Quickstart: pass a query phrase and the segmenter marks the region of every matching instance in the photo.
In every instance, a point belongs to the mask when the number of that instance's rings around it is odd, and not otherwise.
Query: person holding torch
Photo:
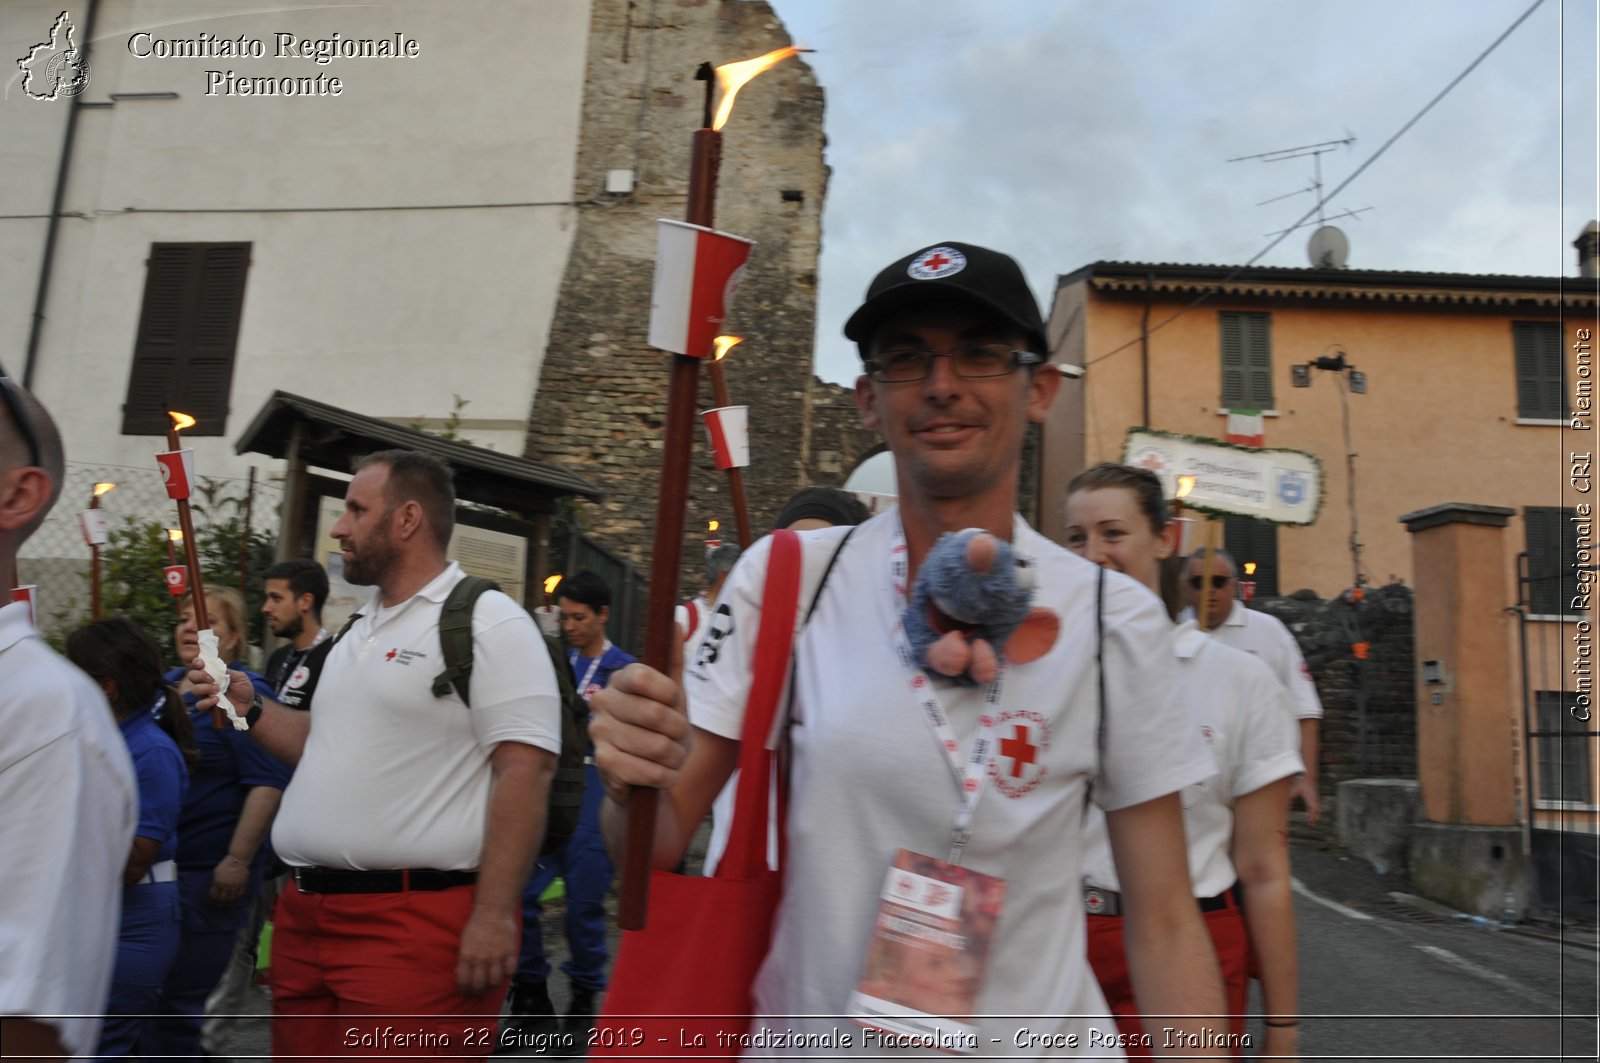
[[[1183,1035],[1200,1033],[1223,1008],[1216,962],[1189,890],[1178,791],[1216,771],[1177,694],[1176,676],[1166,615],[1143,587],[1116,572],[1104,576],[1103,614],[1096,616],[1098,569],[1035,532],[1015,513],[1025,431],[1044,418],[1061,384],[1032,292],[1013,258],[972,244],[946,242],[923,247],[879,272],[845,330],[864,357],[855,397],[865,424],[882,432],[896,462],[899,505],[860,526],[839,555],[812,616],[796,636],[784,884],[772,942],[755,987],[758,1028],[826,1038],[850,1012],[886,883],[904,861],[1003,882],[1003,911],[985,913],[988,957],[969,1018],[982,1051],[1033,1056],[1070,1053],[1116,1033],[1087,964],[1081,895],[1083,809],[1091,798],[1106,810],[1113,852],[1129,898],[1128,943],[1135,983],[1151,1014]],[[682,675],[632,665],[595,697],[591,733],[608,795],[601,822],[616,853],[622,850],[630,786],[660,789],[653,866],[672,868],[735,766],[771,538],[752,545],[729,578],[723,599],[729,610]],[[915,571],[941,534],[970,527],[1011,542],[1038,575],[1033,604],[1055,613],[1061,625],[1049,649],[1031,663],[1008,665],[1000,703],[987,706],[983,688],[959,686],[904,663],[893,638]],[[799,600],[808,602],[846,528],[801,532],[805,576]],[[1029,1015],[1030,1039],[1018,1039],[1018,1021],[1007,1015]],[[1178,1055],[1215,1055],[1185,1039]],[[993,731],[986,759],[976,740]],[[974,769],[953,775],[955,756]]]

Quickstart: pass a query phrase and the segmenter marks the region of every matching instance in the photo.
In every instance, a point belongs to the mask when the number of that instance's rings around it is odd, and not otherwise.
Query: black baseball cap
[[[1043,322],[1034,297],[1017,262],[1009,256],[980,246],[951,241],[926,246],[883,269],[869,286],[865,300],[844,325],[844,336],[865,348],[882,319],[906,307],[927,300],[932,293],[964,300],[996,313],[1019,328],[1026,335],[1030,350],[1041,355],[1049,354]]]

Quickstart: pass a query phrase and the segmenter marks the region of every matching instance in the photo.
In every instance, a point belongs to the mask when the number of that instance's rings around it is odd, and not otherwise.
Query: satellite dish
[[[1347,236],[1335,226],[1323,225],[1312,234],[1308,243],[1308,253],[1311,265],[1316,268],[1343,269],[1348,263],[1349,243]]]

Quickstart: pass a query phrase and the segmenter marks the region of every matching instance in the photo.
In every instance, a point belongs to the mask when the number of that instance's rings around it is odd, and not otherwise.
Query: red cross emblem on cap
[[[967,264],[966,256],[959,250],[945,245],[926,250],[915,258],[907,268],[908,277],[919,280],[931,280],[945,278],[963,270]]]

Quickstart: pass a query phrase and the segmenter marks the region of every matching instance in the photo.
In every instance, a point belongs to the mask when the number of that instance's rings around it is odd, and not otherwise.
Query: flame
[[[723,335],[715,338],[713,342],[715,348],[714,361],[721,361],[731,348],[743,342],[742,337]]]
[[[717,520],[710,520],[708,523],[708,531],[714,532],[718,530],[720,526],[720,522]]]
[[[1190,494],[1194,487],[1197,479],[1191,475],[1189,476],[1181,476],[1177,478],[1178,488],[1176,494],[1176,498],[1181,499],[1185,498]]]
[[[168,415],[172,421],[176,430],[180,432],[191,427],[196,424],[196,419],[191,416],[181,412],[169,410]]]
[[[117,485],[112,482],[98,482],[94,485],[93,492],[94,497],[98,497],[103,495],[114,489]]]
[[[1243,565],[1245,576],[1254,576],[1257,566],[1255,562],[1247,562]]]
[[[557,573],[547,577],[543,584],[546,595],[552,594],[563,578],[561,574]]]
[[[727,64],[714,68],[721,97],[711,126],[712,130],[721,130],[730,117],[735,97],[743,86],[760,74],[783,60],[799,53],[801,49],[789,45],[756,58]]]
[[[167,530],[169,541],[175,544],[183,542],[183,534],[181,530],[176,528],[171,528]]]

